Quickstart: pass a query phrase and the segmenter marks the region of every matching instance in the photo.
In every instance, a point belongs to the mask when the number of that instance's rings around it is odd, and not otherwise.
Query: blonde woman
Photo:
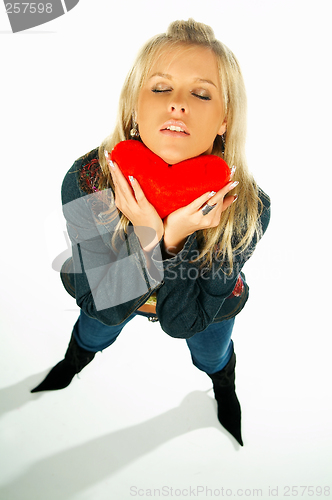
[[[246,98],[242,76],[237,60],[229,49],[216,39],[211,28],[191,19],[172,23],[165,34],[157,35],[143,47],[124,85],[120,101],[118,119],[115,130],[99,147],[76,161],[65,177],[62,188],[63,207],[74,256],[64,264],[61,275],[66,289],[75,299],[82,311],[74,327],[65,357],[32,392],[61,389],[69,385],[73,377],[93,359],[96,353],[112,344],[128,321],[140,314],[159,321],[161,329],[174,338],[186,339],[194,365],[212,378],[220,423],[243,445],[241,433],[241,408],[235,392],[235,354],[231,337],[235,317],[242,309],[248,299],[248,286],[241,270],[268,226],[270,215],[269,198],[257,185],[248,171],[245,158]],[[210,154],[222,157],[232,167],[232,180],[219,192],[209,191],[191,203],[171,213],[163,221],[146,198],[142,188],[134,177],[128,182],[116,164],[111,162],[108,154],[118,142],[132,139],[139,141],[170,165],[201,155]]]

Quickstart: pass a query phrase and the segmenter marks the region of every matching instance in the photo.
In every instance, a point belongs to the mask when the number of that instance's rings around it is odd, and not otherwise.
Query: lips
[[[189,131],[187,127],[184,122],[176,120],[169,120],[163,124],[160,130],[162,132],[167,131],[175,133],[181,133],[186,135],[190,135]]]

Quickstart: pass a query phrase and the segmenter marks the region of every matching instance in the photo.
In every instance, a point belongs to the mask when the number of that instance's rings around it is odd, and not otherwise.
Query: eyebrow
[[[171,75],[158,72],[157,72],[150,76],[149,79],[150,79],[156,76],[162,77],[167,79],[172,80],[173,79]],[[207,79],[197,78],[194,81],[194,82],[205,83],[212,85],[216,88],[217,88],[216,84],[210,80]]]

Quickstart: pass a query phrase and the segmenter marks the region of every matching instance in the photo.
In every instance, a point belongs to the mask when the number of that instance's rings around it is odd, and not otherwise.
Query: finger
[[[231,181],[233,178],[237,167],[234,165],[233,166],[231,170],[230,179]]]
[[[115,178],[116,176],[115,168],[116,163],[111,161],[109,152],[106,150],[104,150],[104,154],[106,159],[107,165],[108,163],[109,169],[112,177],[113,183]]]
[[[133,192],[128,181],[121,171],[117,164],[115,162],[109,161],[110,170],[115,186],[118,191],[119,192],[126,197],[133,197]]]
[[[104,151],[104,152],[106,160],[108,164],[112,178],[115,184],[119,179],[123,178],[125,179],[120,169],[116,163],[117,162],[112,161],[107,150]]]
[[[222,199],[222,203],[216,201],[217,196],[219,193],[218,191],[217,195],[210,199],[201,209],[203,216],[205,216],[209,214],[214,208],[219,208],[220,212],[220,213],[224,211],[233,203],[237,200],[238,196],[237,194],[225,196]],[[239,184],[237,183],[233,183],[233,187],[232,189],[235,187],[234,184]],[[212,216],[214,215],[213,213]]]
[[[215,204],[223,200],[224,198],[227,194],[229,192],[236,187],[239,183],[238,181],[231,181],[214,195],[212,198],[210,198],[211,205]]]
[[[226,210],[229,206],[230,206],[237,200],[238,196],[237,194],[233,195],[230,195],[225,197],[223,201],[222,211]]]
[[[209,205],[207,202],[201,209],[202,215],[205,216],[209,214],[213,209],[217,207],[217,205]]]
[[[231,205],[237,200],[238,196],[236,195],[229,195],[224,197],[222,203],[218,203],[212,206],[208,203],[203,206],[201,210],[203,216],[206,223],[208,224],[207,227],[216,227],[219,223],[220,218],[222,213]]]
[[[114,186],[116,186],[116,182],[117,178],[116,173],[116,167],[117,167],[115,163],[111,161],[109,157],[108,156],[108,152],[105,151],[105,155],[107,163],[109,167],[110,172]]]
[[[133,176],[129,176],[129,180],[131,185],[134,192],[135,197],[137,202],[140,203],[144,202],[145,200],[147,201],[146,197],[138,181]]]
[[[193,211],[197,211],[199,209],[207,202],[213,197],[217,194],[216,193],[215,191],[212,191],[205,193],[196,199],[187,206],[191,208],[192,208]]]
[[[240,183],[237,181],[231,181],[226,184],[223,188],[216,193],[215,190],[204,194],[195,200],[190,204],[194,210],[199,210],[207,201],[210,206],[214,205],[223,200],[227,193],[236,187]]]
[[[108,158],[108,163],[111,175],[112,175],[112,178],[116,180],[121,179],[121,175],[123,178],[123,175],[120,169],[117,164],[109,159]]]

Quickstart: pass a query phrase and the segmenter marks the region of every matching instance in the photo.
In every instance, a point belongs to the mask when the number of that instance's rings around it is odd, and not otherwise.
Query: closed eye
[[[157,89],[152,89],[152,92],[157,93],[169,92],[172,90],[170,89],[163,89],[165,90]]]
[[[207,96],[205,96],[193,93],[192,95],[193,95],[198,98],[204,100],[211,100],[211,97]]]
[[[198,98],[202,100],[211,100],[211,98],[212,97],[208,96],[197,94],[193,92],[192,94],[193,96]],[[173,90],[171,89],[152,89],[152,92],[157,93],[161,93],[170,92]]]

